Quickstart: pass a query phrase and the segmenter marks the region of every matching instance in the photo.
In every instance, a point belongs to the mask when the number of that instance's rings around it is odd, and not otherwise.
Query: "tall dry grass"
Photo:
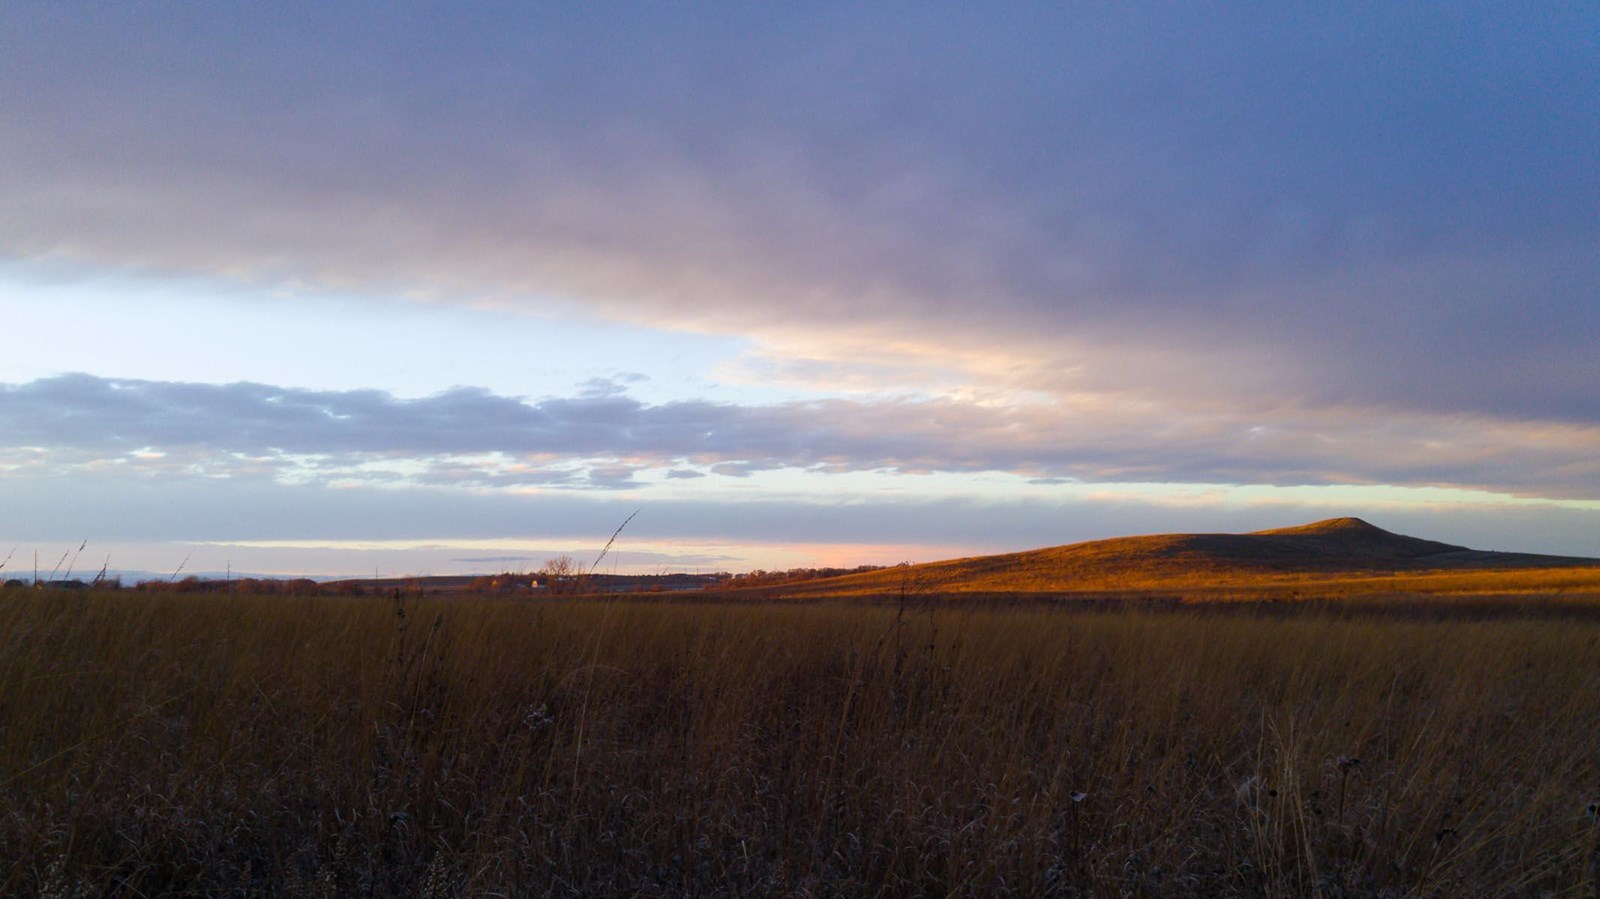
[[[1287,571],[1253,570],[1220,560],[1199,560],[1179,566],[1166,559],[1149,568],[1125,565],[1096,565],[1094,558],[1085,560],[1048,550],[1005,556],[993,556],[924,564],[905,570],[890,569],[787,585],[770,592],[811,597],[882,596],[898,593],[909,579],[922,592],[955,596],[965,594],[1046,594],[1067,595],[1156,592],[1205,598],[1221,596],[1255,601],[1265,598],[1299,596],[1328,598],[1408,593],[1430,596],[1504,596],[1600,598],[1600,566],[1502,567],[1383,571]]]
[[[8,895],[1440,895],[1588,895],[1595,892],[1600,782],[1600,622],[1581,620],[1423,621],[1313,614],[1277,616],[984,607],[444,601],[34,593],[0,596],[0,893]]]

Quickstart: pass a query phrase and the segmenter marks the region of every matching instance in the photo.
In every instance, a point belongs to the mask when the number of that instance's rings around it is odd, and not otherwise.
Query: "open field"
[[[0,596],[0,893],[62,895],[1440,895],[1593,895],[1600,862],[1600,614],[1589,600],[1564,600],[1562,615],[1473,620],[1450,611],[1399,618],[1307,606],[1091,611],[1046,605],[642,602],[552,599],[518,601],[27,592]]]
[[[734,597],[775,601],[842,599],[896,602],[900,599],[992,602],[1055,603],[1068,605],[1173,603],[1187,605],[1308,602],[1381,607],[1393,611],[1419,610],[1432,615],[1447,606],[1461,609],[1506,607],[1515,612],[1569,608],[1579,610],[1600,605],[1600,566],[1548,568],[1341,573],[1218,573],[1212,577],[1150,578],[1133,575],[1123,578],[1084,578],[1070,582],[1024,569],[1000,579],[929,576],[929,567],[913,566],[901,571],[889,569],[870,577],[838,578],[724,592]]]

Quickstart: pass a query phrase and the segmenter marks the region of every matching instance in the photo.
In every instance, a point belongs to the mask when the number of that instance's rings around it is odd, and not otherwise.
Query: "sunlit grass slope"
[[[512,602],[122,594],[26,594],[0,596],[0,895],[608,896],[1383,895],[1495,896],[1592,895],[1600,830],[1600,621],[1582,616],[1485,622],[1307,614],[1088,612],[1038,606],[633,603],[575,600]]]
[[[1184,589],[1196,591],[1195,596],[1265,588],[1282,593],[1297,586],[1316,594],[1415,592],[1545,593],[1567,591],[1600,594],[1600,560],[1481,551],[1390,533],[1356,518],[1339,518],[1298,527],[1243,534],[1176,534],[1118,538],[1021,552],[897,567],[785,587],[784,595],[894,595],[898,593],[1062,593]]]

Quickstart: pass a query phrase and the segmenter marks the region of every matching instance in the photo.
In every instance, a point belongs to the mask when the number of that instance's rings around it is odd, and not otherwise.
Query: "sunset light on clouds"
[[[1340,515],[1479,548],[1600,556],[1600,11],[1590,4],[1201,8],[1182,5],[569,7],[280,4],[234,7],[10,3],[0,10],[0,550],[53,556],[80,544],[124,571],[254,571],[271,574],[446,573],[536,567],[561,552],[589,558],[635,509],[615,559],[622,570],[647,572],[928,560],[1135,533],[1262,529]]]

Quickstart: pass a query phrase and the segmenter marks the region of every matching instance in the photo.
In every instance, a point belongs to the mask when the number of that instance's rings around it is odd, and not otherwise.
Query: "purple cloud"
[[[934,359],[974,347],[1016,361],[1005,384],[1055,392],[1114,391],[1174,402],[1345,404],[1378,411],[1599,422],[1600,181],[1592,163],[1600,140],[1594,8],[1340,6],[1323,10],[1205,10],[1150,3],[1101,8],[986,8],[769,10],[734,6],[692,18],[671,10],[389,10],[377,18],[312,4],[211,12],[196,8],[75,10],[65,5],[8,5],[1,13],[0,252],[152,267],[532,305],[556,294],[618,318],[724,331],[856,338],[865,345],[914,340]]]

